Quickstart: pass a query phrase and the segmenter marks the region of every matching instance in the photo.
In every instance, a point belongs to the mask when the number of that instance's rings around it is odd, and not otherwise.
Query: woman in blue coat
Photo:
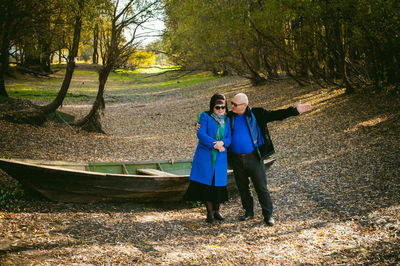
[[[197,132],[197,136],[199,140],[194,157],[190,177],[190,183],[184,199],[188,201],[203,201],[207,210],[207,222],[213,223],[215,219],[220,220],[224,219],[219,210],[220,204],[228,200],[228,195],[226,187],[227,183],[227,152],[226,148],[230,145],[231,139],[231,133],[229,120],[226,116],[228,112],[226,97],[222,94],[218,93],[213,95],[210,101],[210,108],[208,112],[203,112],[200,116],[200,121],[201,127]]]

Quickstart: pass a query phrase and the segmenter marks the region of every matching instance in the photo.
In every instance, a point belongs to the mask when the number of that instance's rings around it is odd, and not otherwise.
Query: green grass
[[[32,99],[51,100],[55,99],[58,93],[58,88],[56,89],[47,89],[38,87],[34,88],[24,86],[26,87],[10,87],[12,88],[7,87],[7,92],[9,96],[10,97],[14,98],[27,99]],[[90,93],[78,93],[80,92],[73,93],[69,92],[66,96],[67,99],[71,99],[88,100],[92,96],[88,94]]]
[[[158,83],[156,87],[166,88],[175,87],[188,88],[192,88],[199,83],[209,81],[217,78],[209,74],[203,73],[201,74],[196,74],[183,77],[177,80],[170,80]]]
[[[91,77],[95,77],[96,80],[98,77],[98,73],[94,71],[76,71],[75,69],[74,74],[75,75],[84,76]]]
[[[220,78],[206,72],[185,74],[176,67],[168,67],[160,68],[158,67],[137,69],[133,71],[120,69],[110,74],[106,86],[106,96],[116,99],[123,97],[125,99],[128,97],[150,92],[161,92],[172,88],[184,90],[194,88],[201,83]],[[10,97],[34,100],[42,100],[49,101],[54,99],[57,95],[62,83],[65,73],[65,67],[61,68],[57,66],[57,72],[50,77],[36,78],[29,76],[23,76],[16,79],[8,79],[6,85],[6,90]],[[82,67],[80,71],[79,66],[74,72],[68,93],[65,100],[74,102],[81,101],[93,101],[97,93],[98,87],[98,74],[94,69],[92,70]]]

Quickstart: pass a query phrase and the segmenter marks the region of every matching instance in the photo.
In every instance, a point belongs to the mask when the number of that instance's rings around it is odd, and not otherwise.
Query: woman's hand
[[[220,152],[224,152],[225,151],[224,142],[222,141],[216,141],[215,143],[214,141],[214,146],[212,147]]]
[[[224,152],[225,151],[225,147],[220,147],[215,145],[214,148],[215,149],[219,151],[220,152]]]

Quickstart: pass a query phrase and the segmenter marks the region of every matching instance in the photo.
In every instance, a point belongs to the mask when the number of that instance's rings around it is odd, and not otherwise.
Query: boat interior
[[[192,162],[190,161],[175,161],[145,162],[95,162],[81,163],[57,161],[48,161],[26,160],[17,160],[27,163],[64,168],[74,170],[87,171],[94,172],[115,174],[138,175],[163,176],[174,176],[189,175],[191,170]]]

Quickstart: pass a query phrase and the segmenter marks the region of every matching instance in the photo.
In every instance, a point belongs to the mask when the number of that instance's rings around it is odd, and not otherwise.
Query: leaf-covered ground
[[[400,103],[397,97],[378,97],[374,95],[345,95],[343,89],[317,89],[310,87],[302,88],[287,80],[253,88],[245,79],[223,78],[182,90],[169,87],[155,92],[140,91],[114,102],[110,96],[102,121],[106,135],[87,133],[66,125],[48,122],[42,127],[13,124],[0,120],[0,152],[3,157],[79,161],[97,160],[114,161],[127,161],[188,158],[192,157],[197,143],[193,125],[198,113],[207,108],[210,96],[216,92],[223,92],[230,98],[239,91],[248,94],[251,105],[274,109],[290,106],[300,100],[313,105],[313,112],[268,125],[276,148],[276,162],[267,174],[271,194],[275,204],[274,212],[276,224],[273,228],[264,226],[258,202],[255,219],[240,223],[237,218],[243,213],[238,195],[232,195],[230,201],[221,207],[226,220],[211,226],[205,222],[205,207],[193,207],[184,203],[168,204],[77,204],[55,203],[37,200],[25,202],[21,212],[0,212],[0,264],[49,264],[53,265],[82,264],[187,264],[192,265],[217,264],[254,265],[277,264],[400,264],[400,248]],[[79,117],[87,113],[90,107],[90,102],[74,102],[64,104],[61,111],[72,113]],[[2,180],[8,180],[4,174]]]

